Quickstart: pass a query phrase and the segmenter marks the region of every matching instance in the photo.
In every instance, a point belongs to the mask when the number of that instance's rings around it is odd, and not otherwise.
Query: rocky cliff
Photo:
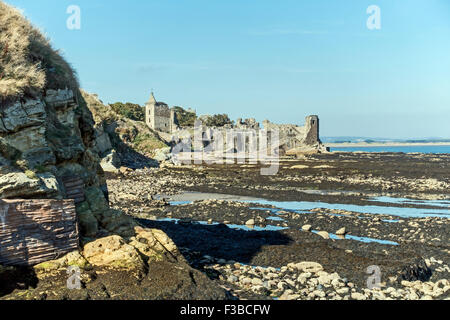
[[[11,87],[2,87],[0,109],[0,198],[45,198],[58,199],[69,198],[63,180],[67,177],[80,177],[83,181],[87,200],[77,205],[82,233],[87,236],[95,236],[100,228],[104,225],[101,215],[108,210],[106,199],[107,193],[106,184],[98,155],[93,148],[94,142],[94,121],[91,113],[88,109],[78,87],[75,75],[69,65],[51,47],[47,40],[24,19],[18,12],[1,2],[0,27],[2,33],[0,44],[0,52],[4,52],[0,67],[3,72],[2,83],[10,83]],[[39,73],[43,80],[44,85],[32,79],[25,79],[33,82],[25,86],[23,77],[29,73]],[[11,64],[20,63],[14,67],[20,71],[13,72]],[[14,58],[4,58],[9,55]]]
[[[78,202],[76,207],[83,243],[94,237],[117,234],[125,237],[135,235],[134,228],[137,224],[130,218],[120,212],[111,210],[107,202],[108,194],[104,173],[101,167],[97,143],[98,138],[93,117],[79,88],[74,71],[64,59],[52,48],[47,39],[13,8],[0,1],[0,75],[0,166],[0,198],[7,199],[19,198],[36,199],[61,199],[70,198],[65,181],[74,177],[81,179],[84,190],[84,201]]]
[[[101,159],[101,165],[104,170],[114,172],[121,166],[135,169],[147,167],[154,167],[158,165],[157,161],[153,160],[158,149],[166,148],[167,144],[161,139],[157,133],[148,128],[144,121],[137,121],[126,117],[114,111],[109,105],[105,105],[96,95],[81,91],[83,97],[87,104],[88,109],[92,112],[95,122],[95,131],[94,148]]]

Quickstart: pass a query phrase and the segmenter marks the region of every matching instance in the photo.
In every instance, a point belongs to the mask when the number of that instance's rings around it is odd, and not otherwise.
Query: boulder
[[[296,268],[300,271],[304,272],[317,273],[324,270],[321,264],[314,262],[310,262],[304,261],[306,262],[302,262],[294,264],[295,268]]]
[[[139,227],[134,228],[136,235],[130,239],[130,245],[134,246],[138,251],[150,261],[160,261],[166,258],[171,258],[179,256],[179,251],[175,244],[163,231],[156,229],[151,229]]]
[[[101,160],[101,165],[102,169],[106,172],[117,172],[121,166],[121,162],[120,158],[115,150],[110,150]]]
[[[70,266],[76,266],[82,269],[89,265],[88,261],[83,257],[79,251],[74,251],[67,254],[61,258],[54,260],[47,261],[36,265],[33,267],[36,272],[43,272],[57,270],[62,269],[66,269]]]
[[[159,162],[163,162],[171,159],[171,148],[169,147],[165,147],[167,148],[163,148],[155,150],[155,154],[153,158]]]
[[[85,236],[88,237],[95,237],[98,231],[98,222],[97,220],[90,210],[86,210],[77,214],[81,233]]]
[[[117,235],[102,238],[86,244],[83,251],[84,256],[91,265],[101,267],[108,267],[123,270],[144,270],[145,264],[137,250],[131,245],[127,244],[123,238]]]
[[[324,239],[330,239],[329,234],[328,232],[324,231],[320,231],[316,233]]]
[[[109,137],[108,133],[104,131],[103,126],[99,126],[96,128],[95,139],[95,146],[99,154],[103,154],[107,153],[113,149],[113,147]]]
[[[250,219],[244,223],[248,226],[254,226],[255,224],[255,220],[254,219]]]

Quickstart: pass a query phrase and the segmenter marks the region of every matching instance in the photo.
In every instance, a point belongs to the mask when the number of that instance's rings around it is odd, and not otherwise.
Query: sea
[[[412,153],[443,154],[447,153],[450,154],[450,145],[429,145],[431,146],[423,145],[416,146],[375,146],[371,147],[367,146],[355,147],[331,147],[329,151],[334,151],[353,152],[357,151],[368,152],[393,152]]]

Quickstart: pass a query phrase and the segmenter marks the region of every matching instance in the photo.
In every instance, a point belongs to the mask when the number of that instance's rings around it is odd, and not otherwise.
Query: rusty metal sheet
[[[14,265],[31,266],[46,261],[59,258],[61,256],[78,248],[79,238],[77,219],[74,202],[73,200],[29,199],[12,200],[0,199],[0,264],[7,265]]]

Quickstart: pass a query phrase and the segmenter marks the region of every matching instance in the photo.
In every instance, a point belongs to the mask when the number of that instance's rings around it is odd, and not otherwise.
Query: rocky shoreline
[[[322,208],[319,202],[315,208],[301,213],[258,203],[227,200],[201,200],[170,203],[170,194],[178,194],[182,191],[207,192],[276,200],[316,201],[363,206],[375,204],[370,198],[375,195],[419,199],[449,199],[447,175],[439,175],[448,168],[449,155],[361,154],[310,155],[303,159],[282,161],[280,173],[273,177],[258,177],[259,166],[248,166],[170,167],[133,172],[125,175],[109,176],[108,183],[111,193],[112,206],[125,210],[144,224],[164,230],[184,252],[197,254],[190,255],[190,263],[198,268],[211,271],[226,288],[235,287],[241,297],[308,299],[431,299],[444,299],[449,297],[450,260],[448,219],[444,217],[402,217],[386,214],[374,214],[338,209]],[[256,276],[251,270],[276,269],[282,282],[285,276],[280,271],[293,270],[292,265],[301,262],[315,262],[320,264],[328,275],[351,283],[348,292],[340,287],[319,293],[311,289],[316,280],[308,284],[294,282],[295,286],[287,285],[285,291],[274,288],[262,271],[255,285],[244,279]],[[367,289],[367,268],[371,265],[380,265],[382,272],[382,287],[374,292]],[[393,203],[380,200],[375,205],[396,208],[419,208],[432,210],[442,208],[431,203]],[[427,177],[412,175],[411,166],[426,166]],[[293,281],[302,276],[302,272],[294,273],[287,278]],[[383,166],[383,162],[392,164],[395,175]],[[365,183],[355,183],[358,176],[367,176]],[[335,188],[335,192],[312,192]],[[436,287],[442,287],[441,291],[429,291]],[[427,180],[430,188],[421,187]],[[237,268],[236,261],[244,264]],[[353,167],[349,171],[348,162]],[[318,283],[320,289],[325,285]]]
[[[448,218],[437,215],[416,217],[388,214],[390,210],[417,209],[431,212],[448,210],[448,177],[440,174],[449,168],[449,155],[352,154],[352,169],[347,168],[349,155],[326,155],[313,155],[300,159],[282,159],[279,175],[271,177],[259,177],[259,166],[240,165],[222,166],[175,166],[165,163],[161,167],[136,170],[121,170],[118,174],[106,174],[111,209],[125,213],[140,226],[135,236],[114,236],[98,239],[83,238],[84,250],[79,253],[87,263],[82,265],[82,289],[67,290],[67,262],[45,264],[32,268],[0,273],[12,285],[0,293],[1,299],[236,299],[309,300],[450,299],[450,255]],[[141,255],[155,247],[138,235],[147,230],[158,230],[173,244],[159,260],[157,254],[147,254],[152,259],[123,260],[122,249],[137,250]],[[124,268],[116,269],[105,255],[88,252],[94,243],[104,242],[121,243],[112,249]],[[378,182],[389,185],[403,181],[414,181],[415,177],[419,182],[436,180],[427,191],[417,186],[399,184],[388,192]],[[296,210],[283,207],[287,200],[304,201],[318,204],[309,209]],[[423,161],[427,163],[427,178],[412,175],[410,169]],[[397,172],[396,177],[388,170],[381,171],[378,167],[395,158],[399,163],[388,162]],[[353,184],[354,176],[373,175],[365,184]],[[363,210],[369,204],[388,212],[372,214]],[[380,269],[379,282],[370,277],[374,265]],[[409,198],[410,202],[392,202],[387,196]],[[339,209],[343,205],[353,205],[355,210]],[[413,199],[442,199],[420,203]],[[334,170],[323,168],[325,160]],[[369,290],[369,279],[377,285]],[[373,196],[383,197],[374,202]],[[269,201],[261,203],[262,197]]]

